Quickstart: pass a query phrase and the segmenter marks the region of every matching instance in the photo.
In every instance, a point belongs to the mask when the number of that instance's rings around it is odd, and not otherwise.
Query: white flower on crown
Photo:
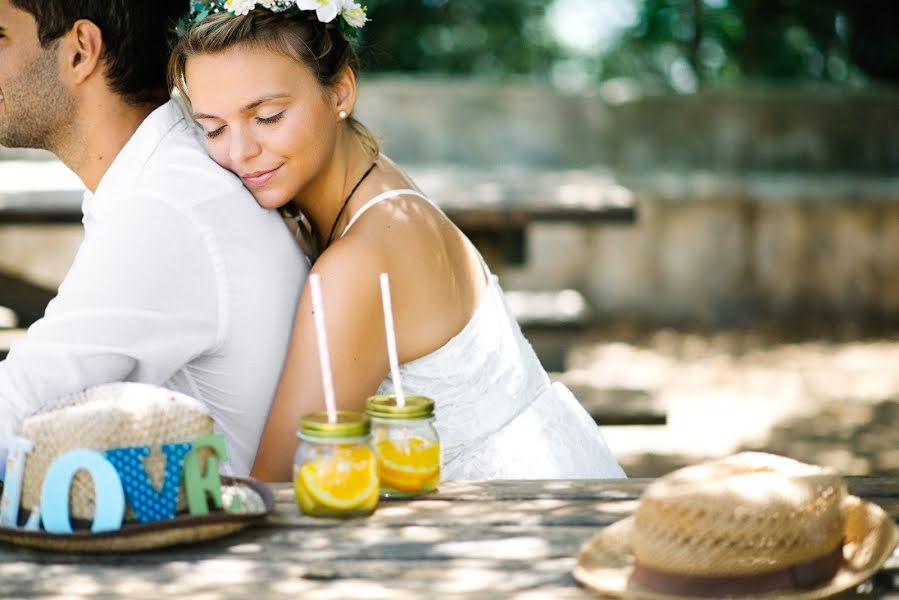
[[[361,5],[351,0],[344,0],[341,15],[348,25],[355,28],[360,28],[364,26],[368,19],[364,9]]]
[[[324,23],[328,23],[336,18],[343,8],[344,0],[296,0],[296,6],[302,10],[315,10],[318,20]]]
[[[256,0],[226,0],[224,4],[226,9],[235,15],[242,16],[247,14],[256,7]]]
[[[265,8],[274,12],[282,12],[291,8],[294,4],[294,0],[261,0],[260,4]]]

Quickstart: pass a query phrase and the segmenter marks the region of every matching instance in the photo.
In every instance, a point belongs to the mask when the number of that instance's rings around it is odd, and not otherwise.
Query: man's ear
[[[346,115],[351,115],[355,107],[357,84],[355,75],[349,66],[344,66],[338,74],[331,86],[332,97],[335,104],[335,114],[345,111]]]
[[[73,84],[81,84],[101,68],[104,49],[103,36],[99,27],[91,21],[83,19],[75,22],[72,27],[60,40],[60,57],[63,63],[62,67],[64,76]]]

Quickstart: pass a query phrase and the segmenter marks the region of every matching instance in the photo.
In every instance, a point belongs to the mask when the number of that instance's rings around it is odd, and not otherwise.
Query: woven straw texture
[[[46,471],[55,458],[72,449],[85,448],[101,451],[119,447],[150,446],[151,452],[144,462],[152,483],[157,489],[161,489],[165,467],[165,456],[161,451],[161,444],[188,441],[213,431],[213,421],[204,407],[196,400],[182,394],[152,386],[134,383],[117,383],[95,387],[64,399],[52,409],[32,416],[24,424],[20,436],[33,442],[34,450],[27,458],[22,490],[21,508],[30,511],[40,504],[41,487]],[[73,519],[93,519],[95,503],[93,481],[87,473],[79,472],[74,478],[70,494],[70,514]],[[179,495],[179,511],[187,508],[182,485]],[[205,464],[205,458],[201,456],[201,464]]]
[[[647,564],[646,554],[673,573],[706,576],[757,573],[761,554],[781,552],[778,562],[766,570],[776,570],[788,555],[798,562],[814,559],[835,547],[827,518],[837,509],[836,521],[843,524],[837,538],[843,540],[843,563],[832,580],[810,589],[767,593],[762,596],[738,596],[743,600],[760,597],[766,600],[815,600],[830,597],[862,583],[876,572],[892,554],[899,541],[899,529],[879,506],[845,494],[843,480],[828,471],[770,455],[747,453],[677,471],[657,481],[646,489],[634,515],[603,529],[581,548],[573,574],[580,583],[602,595],[643,600],[696,600],[692,597],[647,590],[631,579],[638,543],[643,545],[640,561]],[[723,485],[730,476],[763,487],[746,488],[738,506],[732,486]],[[674,500],[667,528],[677,533],[664,533],[665,496]],[[654,501],[646,513],[649,525],[638,524],[637,517],[645,508],[646,496]],[[654,538],[662,549],[647,552],[646,545]],[[794,544],[792,539],[804,530],[810,536]],[[796,511],[791,524],[782,514],[789,509]],[[727,543],[704,540],[706,533]],[[718,561],[734,565],[733,570],[723,569]],[[778,486],[772,468],[781,474]],[[750,477],[768,471],[766,478]],[[741,565],[743,560],[753,566],[749,570]],[[743,514],[756,515],[744,521]],[[719,525],[712,524],[716,518],[722,519]],[[680,545],[668,538],[680,539]],[[740,466],[734,474],[733,465]]]
[[[635,525],[631,543],[637,560],[647,566],[684,575],[747,575],[767,572],[826,555],[841,543],[845,525],[842,507],[846,494],[845,485],[836,473],[785,458],[757,453],[744,453],[733,457],[685,468],[658,480],[646,489],[634,514]]]
[[[223,495],[237,493],[254,507],[244,513],[238,514],[215,512],[205,516],[180,515],[173,519],[147,524],[128,523],[119,531],[96,534],[80,530],[70,535],[55,535],[40,531],[27,531],[20,528],[0,527],[0,541],[23,547],[67,553],[120,553],[151,550],[176,545],[195,543],[225,536],[245,528],[264,519],[274,508],[274,497],[266,484],[250,478],[223,477]]]

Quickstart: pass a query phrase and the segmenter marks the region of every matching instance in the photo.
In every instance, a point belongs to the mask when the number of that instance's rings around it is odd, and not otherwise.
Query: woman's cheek
[[[227,144],[223,143],[223,140],[207,138],[206,143],[207,151],[210,157],[218,164],[224,168],[233,171],[230,164],[229,155]]]

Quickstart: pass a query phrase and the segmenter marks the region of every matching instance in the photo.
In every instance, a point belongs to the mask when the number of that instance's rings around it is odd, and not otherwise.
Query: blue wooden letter
[[[25,456],[33,450],[33,443],[25,438],[14,437],[9,446],[6,469],[6,476],[3,487],[3,495],[0,501],[0,524],[13,527],[17,527],[21,495],[21,488],[24,475]]]
[[[166,457],[166,465],[162,488],[158,493],[154,487],[146,471],[143,460],[150,452],[149,447],[120,448],[107,450],[106,456],[118,472],[128,498],[140,523],[147,523],[174,518],[177,512],[177,504],[182,475],[182,464],[184,456],[191,448],[191,443],[163,444],[162,450]]]
[[[89,472],[94,482],[95,502],[95,512],[91,530],[96,533],[120,529],[124,515],[124,493],[116,470],[99,451],[85,449],[76,449],[59,456],[48,468],[42,485],[40,512],[46,532],[58,534],[72,534],[69,510],[69,500],[71,484],[76,473],[82,469]]]

